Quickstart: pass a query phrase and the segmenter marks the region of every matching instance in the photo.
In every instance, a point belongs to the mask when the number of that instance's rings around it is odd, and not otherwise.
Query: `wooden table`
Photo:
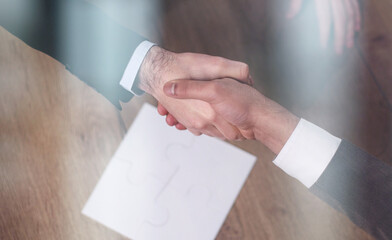
[[[60,64],[49,57],[32,49],[0,27],[0,239],[126,239],[116,233],[82,215],[81,211],[90,194],[144,101],[155,103],[150,96],[135,99],[125,105],[121,113],[100,95],[73,76]],[[386,0],[375,1],[364,5],[365,28],[360,35],[355,48],[335,57],[327,79],[317,83],[309,98],[304,92],[292,93],[279,87],[292,84],[307,84],[294,74],[292,80],[275,73],[273,67],[285,61],[273,56],[273,50],[286,44],[282,40],[301,19],[271,23],[270,7],[273,1],[253,0],[236,1],[232,0],[207,0],[189,1],[171,0],[163,1],[161,14],[151,21],[151,38],[172,51],[191,51],[217,55],[248,62],[258,89],[287,107],[295,113],[308,119],[340,137],[348,139],[386,162],[391,163],[392,149],[391,107],[392,99],[392,73],[390,69],[392,61],[392,27],[391,2]],[[219,234],[217,239],[373,239],[342,215],[314,196],[302,185],[273,165],[274,154],[254,140],[233,144],[257,156],[258,160]],[[131,27],[135,24],[128,21],[124,12],[116,16],[118,20]],[[96,1],[99,6],[104,1]]]

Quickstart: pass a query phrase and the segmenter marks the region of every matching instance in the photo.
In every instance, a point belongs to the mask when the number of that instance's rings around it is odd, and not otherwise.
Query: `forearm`
[[[165,82],[165,76],[169,72],[173,70],[171,66],[175,60],[175,53],[170,52],[158,46],[153,46],[150,50],[146,56],[140,69],[139,74],[140,81],[139,82],[139,88],[148,93],[154,96],[162,93],[163,86]],[[167,80],[170,78],[166,78],[166,82]]]
[[[260,108],[257,104],[254,109],[251,110],[255,112],[255,127],[254,131],[256,140],[260,141],[262,143],[270,149],[277,155],[281,150],[291,135],[298,124],[300,119],[286,109],[271,100],[264,97],[262,105],[264,107]]]

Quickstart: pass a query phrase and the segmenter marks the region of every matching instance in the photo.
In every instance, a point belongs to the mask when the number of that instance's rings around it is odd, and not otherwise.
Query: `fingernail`
[[[164,91],[166,95],[173,96],[175,96],[176,85],[177,84],[173,82],[173,83],[166,84],[164,87]]]
[[[171,88],[171,95],[175,96],[176,84],[174,83],[172,83]]]

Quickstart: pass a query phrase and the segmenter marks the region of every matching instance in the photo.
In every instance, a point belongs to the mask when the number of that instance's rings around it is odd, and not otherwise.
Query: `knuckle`
[[[214,115],[210,115],[212,116],[207,116],[205,120],[202,125],[202,128],[205,129],[210,129],[211,127],[215,127],[215,126],[217,122],[218,117]]]
[[[196,136],[200,136],[202,134],[199,132],[192,131],[191,133]]]
[[[177,95],[182,96],[187,96],[189,89],[188,91],[188,87],[187,84],[181,84],[177,83],[174,90]]]
[[[186,81],[178,81],[176,84],[176,85],[172,91],[174,91],[176,95],[185,97],[190,96],[188,95],[192,93],[192,87],[190,83]]]
[[[194,120],[193,122],[192,120],[191,127],[194,129],[201,130],[205,129],[206,125],[204,121],[198,120]]]
[[[212,64],[215,66],[218,71],[224,68],[225,60],[224,58],[220,57],[214,57],[212,60]]]
[[[244,63],[243,64],[240,69],[241,69],[240,72],[240,74],[241,78],[246,79],[249,77],[249,71],[250,73],[249,66],[249,65]]]
[[[208,122],[215,123],[216,123],[218,119],[218,115],[214,112],[214,113],[210,115],[212,116],[209,116],[208,120],[210,121]]]
[[[199,125],[198,126],[200,130],[206,130],[208,125],[207,123],[203,121],[204,122],[199,122]]]
[[[224,58],[216,56],[217,57],[213,57],[214,64],[217,65],[222,65],[224,62]]]

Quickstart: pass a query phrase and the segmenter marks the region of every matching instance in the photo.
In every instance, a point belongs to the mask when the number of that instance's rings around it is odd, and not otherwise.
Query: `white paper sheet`
[[[225,219],[255,162],[256,157],[229,144],[219,140],[205,136],[196,137],[185,131],[179,131],[166,125],[164,118],[158,115],[156,109],[150,105],[145,104],[138,115],[87,202],[82,212],[87,216],[95,220],[127,237],[137,240],[185,240],[194,240],[214,239]]]

